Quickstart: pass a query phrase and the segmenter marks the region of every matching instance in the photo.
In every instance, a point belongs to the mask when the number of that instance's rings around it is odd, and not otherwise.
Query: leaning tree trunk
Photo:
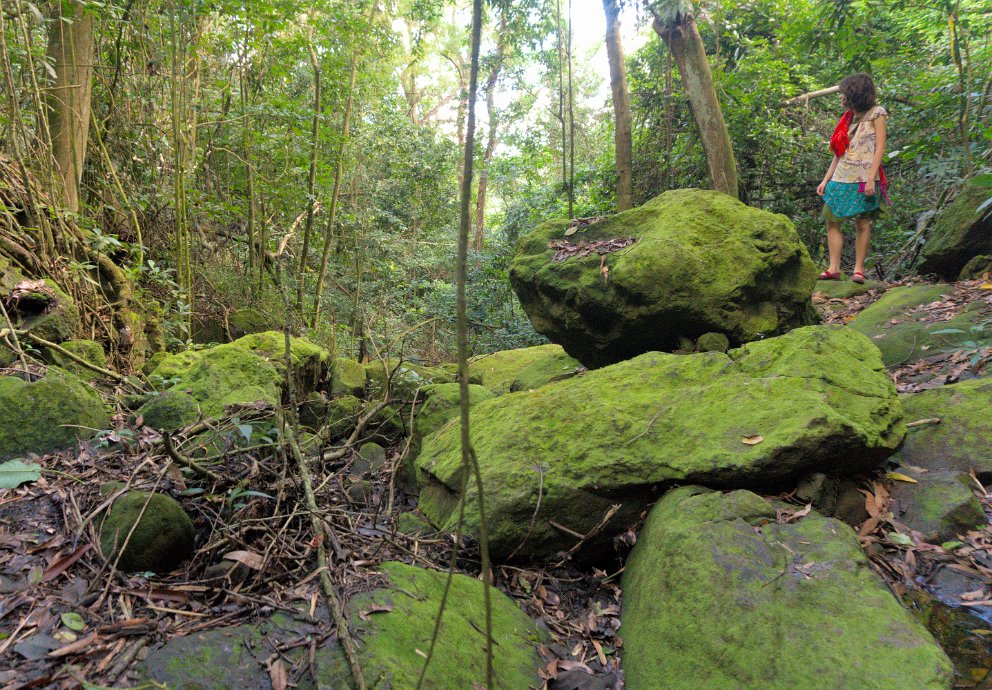
[[[621,40],[619,17],[619,7],[616,0],[602,0],[606,18],[606,45],[609,63],[613,104],[615,113],[615,164],[617,176],[617,205],[619,211],[625,211],[633,207],[632,178],[632,121],[628,88],[625,73],[625,60]]]
[[[52,17],[47,56],[54,69],[54,81],[47,98],[49,134],[52,145],[52,157],[63,183],[62,197],[65,207],[72,211],[79,211],[79,190],[89,131],[94,53],[94,17],[76,0],[66,0],[57,4]]]
[[[693,116],[697,126],[707,160],[713,188],[735,197],[739,197],[735,158],[729,133],[716,94],[711,72],[700,34],[693,18],[684,16],[675,24],[667,24],[655,17],[653,28],[665,42],[674,57]]]

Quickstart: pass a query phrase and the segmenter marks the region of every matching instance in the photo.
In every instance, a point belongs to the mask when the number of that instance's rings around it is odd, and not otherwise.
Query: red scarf
[[[850,144],[848,132],[854,114],[854,110],[847,110],[839,121],[830,140],[830,150],[839,158],[843,156]],[[880,165],[879,170],[879,177],[881,185],[887,186],[887,180],[883,169]]]

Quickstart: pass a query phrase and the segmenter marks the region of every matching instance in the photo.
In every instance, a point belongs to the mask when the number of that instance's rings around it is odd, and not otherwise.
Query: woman
[[[886,110],[876,103],[876,88],[870,76],[861,72],[847,77],[840,83],[839,90],[842,106],[847,110],[839,121],[831,140],[831,148],[834,158],[823,180],[817,188],[817,194],[824,198],[823,214],[826,221],[830,267],[818,277],[822,280],[839,280],[841,275],[840,266],[843,243],[841,224],[843,219],[853,217],[856,230],[855,250],[856,258],[852,281],[858,283],[865,282],[864,264],[870,243],[872,218],[886,214],[887,208],[880,203],[883,196],[887,206],[886,180],[881,164],[886,142]]]

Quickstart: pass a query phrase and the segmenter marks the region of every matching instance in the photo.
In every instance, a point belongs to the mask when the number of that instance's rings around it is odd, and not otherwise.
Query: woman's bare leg
[[[829,266],[828,271],[831,273],[839,273],[843,244],[843,236],[840,222],[832,221],[826,221],[827,234],[829,257]]]
[[[855,244],[856,255],[855,272],[859,272],[864,273],[864,263],[870,246],[871,232],[871,220],[866,218],[855,218],[855,225],[857,233]]]

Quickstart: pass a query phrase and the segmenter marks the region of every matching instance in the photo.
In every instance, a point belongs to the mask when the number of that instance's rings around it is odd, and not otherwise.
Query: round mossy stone
[[[352,472],[360,474],[366,472],[375,472],[382,468],[386,461],[386,449],[379,444],[374,442],[366,442],[359,448],[356,459],[352,466]]]
[[[156,396],[140,407],[136,414],[142,417],[144,426],[164,430],[174,430],[179,429],[195,422],[200,417],[200,410],[197,401],[187,393],[177,390],[168,390]]]
[[[332,396],[349,395],[360,397],[364,395],[366,383],[366,370],[362,364],[354,360],[338,357],[334,361],[332,376],[331,392]]]
[[[388,375],[390,378],[392,400],[410,402],[423,397],[427,386],[454,382],[454,376],[444,368],[423,366],[405,362],[400,363],[392,360],[377,360],[366,365],[369,394],[372,399],[381,399],[384,393]]]
[[[695,344],[695,350],[702,352],[726,352],[730,348],[730,344],[729,340],[725,334],[712,332],[701,335],[697,340]]]
[[[957,280],[969,280],[982,278],[986,273],[992,273],[992,255],[980,255],[971,259],[962,269]]]
[[[165,494],[142,491],[132,491],[123,495],[115,502],[100,529],[100,545],[103,556],[112,562],[120,553],[119,569],[125,572],[148,571],[164,574],[171,571],[193,555],[195,535],[192,522],[180,504]]]

